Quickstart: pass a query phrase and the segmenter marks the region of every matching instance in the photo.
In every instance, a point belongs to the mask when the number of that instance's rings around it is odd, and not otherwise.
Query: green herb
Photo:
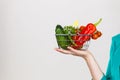
[[[76,33],[75,31],[77,30],[72,26],[64,26],[65,35],[66,34],[67,34],[70,41],[74,46],[75,44],[75,43],[72,39],[71,37]]]

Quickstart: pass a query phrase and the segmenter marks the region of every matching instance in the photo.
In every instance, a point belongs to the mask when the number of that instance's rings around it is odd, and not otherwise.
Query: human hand
[[[64,54],[68,54],[76,56],[79,56],[83,58],[86,58],[90,55],[92,54],[87,50],[77,50],[71,47],[67,47],[68,49],[69,50],[65,50],[60,48],[55,48],[55,50]]]

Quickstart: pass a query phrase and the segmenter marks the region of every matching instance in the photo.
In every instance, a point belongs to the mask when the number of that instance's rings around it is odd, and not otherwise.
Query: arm
[[[103,75],[103,74],[100,68],[92,54],[87,50],[88,51],[83,51],[74,49],[70,47],[68,47],[68,50],[65,50],[56,48],[55,50],[62,53],[66,54],[70,54],[76,56],[82,57],[86,62],[90,71],[91,75],[93,79],[94,80],[101,80],[101,79]]]
[[[87,64],[90,71],[91,75],[93,79],[94,80],[101,80],[101,79],[103,75],[103,73],[96,61],[94,57],[95,56],[89,55],[87,55],[89,56],[85,58],[85,60]]]

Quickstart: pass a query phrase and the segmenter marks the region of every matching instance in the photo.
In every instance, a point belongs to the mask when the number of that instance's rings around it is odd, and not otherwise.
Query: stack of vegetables
[[[85,26],[82,26],[78,27],[78,22],[75,22],[74,25],[70,26],[72,25],[68,26],[66,26],[62,27],[61,25],[57,25],[55,31],[57,42],[59,47],[65,49],[67,49],[68,46],[70,46],[74,48],[75,49],[81,49],[83,48],[85,43],[91,39],[95,40],[99,38],[99,36],[100,38],[102,34],[101,31],[97,30],[96,26],[100,23],[102,19],[99,19],[99,21],[93,24],[94,23],[89,23]]]

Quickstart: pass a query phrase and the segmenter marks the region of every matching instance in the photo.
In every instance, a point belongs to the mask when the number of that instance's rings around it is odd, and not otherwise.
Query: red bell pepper
[[[92,35],[96,30],[96,26],[100,23],[102,19],[99,20],[99,21],[94,24],[92,23],[87,24],[87,25],[81,32],[80,31],[78,35],[74,36],[73,35],[73,40],[74,40],[76,45],[72,46],[73,48],[78,49],[82,47],[84,43],[90,39],[90,35]]]

